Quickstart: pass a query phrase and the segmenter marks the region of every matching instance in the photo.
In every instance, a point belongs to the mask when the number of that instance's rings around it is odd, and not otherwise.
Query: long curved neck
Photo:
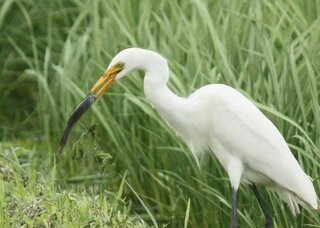
[[[149,101],[160,113],[161,114],[164,112],[170,112],[173,104],[179,104],[183,99],[172,92],[168,87],[165,81],[158,80],[154,78],[159,77],[159,74],[151,73],[146,72],[146,74],[144,80],[144,92],[146,97]]]
[[[159,55],[155,53],[147,60],[145,60],[145,64],[144,71],[145,69],[144,86],[144,90],[146,97],[163,118],[165,118],[170,124],[177,123],[177,115],[181,114],[181,113],[185,99],[176,95],[168,88],[167,83],[169,76],[169,69],[166,60]]]

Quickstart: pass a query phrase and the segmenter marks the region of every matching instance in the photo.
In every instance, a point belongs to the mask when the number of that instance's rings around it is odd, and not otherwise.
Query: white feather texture
[[[315,209],[318,209],[316,192],[309,176],[305,174],[292,154],[283,137],[273,124],[250,100],[234,89],[228,86],[220,84],[213,84],[205,86],[196,91],[187,98],[183,98],[176,95],[168,88],[166,84],[169,78],[169,71],[166,59],[152,51],[136,48],[130,48],[121,52],[112,60],[110,67],[118,62],[123,62],[125,66],[124,70],[117,76],[118,80],[134,69],[141,69],[145,71],[144,86],[145,95],[159,113],[167,122],[181,137],[189,147],[197,160],[197,155],[204,149],[210,148],[230,176],[231,186],[238,190],[240,180],[265,185],[275,189],[279,195],[289,206],[294,215],[299,213],[298,203],[307,205]]]

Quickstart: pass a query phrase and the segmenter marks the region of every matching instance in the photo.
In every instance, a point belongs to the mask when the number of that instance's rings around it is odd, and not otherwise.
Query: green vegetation
[[[0,212],[4,224],[57,226],[61,224],[78,226],[103,225],[113,222],[119,226],[126,226],[119,222],[127,222],[127,226],[142,226],[193,227],[228,227],[230,216],[230,186],[225,172],[215,159],[207,156],[200,171],[186,147],[160,118],[147,102],[143,93],[143,78],[141,72],[126,78],[110,89],[76,125],[63,155],[57,155],[58,141],[66,121],[73,109],[83,98],[116,53],[125,48],[135,46],[152,49],[160,53],[168,59],[171,70],[170,87],[179,95],[186,96],[200,86],[210,83],[225,83],[238,89],[255,102],[282,132],[299,163],[314,180],[315,189],[320,195],[320,104],[320,20],[320,3],[316,1],[283,0],[277,1],[190,0],[138,1],[119,0],[115,1],[95,0],[91,1],[79,0],[68,1],[2,0],[0,4],[0,138],[2,142],[0,149],[1,188],[0,199],[5,203]],[[301,215],[295,217],[273,192],[263,190],[262,194],[266,197],[274,213],[275,227],[320,227],[320,216],[318,211],[303,209]],[[240,226],[245,227],[262,227],[263,216],[247,185],[240,187],[239,200]]]
[[[98,193],[94,187],[84,190],[78,186],[73,189],[62,190],[56,188],[53,176],[45,177],[41,174],[35,171],[31,164],[19,164],[18,156],[20,157],[32,151],[21,148],[13,148],[1,146],[4,153],[1,161],[0,176],[2,183],[0,190],[0,198],[4,205],[0,211],[0,227],[61,227],[62,225],[66,227],[103,227],[107,226],[112,227],[143,227],[146,225],[138,218],[128,217],[128,207],[125,207],[125,201],[120,198],[123,192],[123,183],[117,193],[104,192]]]

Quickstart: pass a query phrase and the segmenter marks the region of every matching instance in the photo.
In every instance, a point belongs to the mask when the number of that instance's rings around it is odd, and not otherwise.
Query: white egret
[[[114,82],[124,77],[133,70],[140,69],[145,72],[144,81],[144,91],[147,98],[152,105],[185,142],[190,149],[196,159],[202,150],[211,150],[227,172],[231,183],[232,193],[232,204],[231,227],[238,227],[237,212],[237,191],[241,181],[250,183],[264,214],[266,227],[272,227],[272,215],[266,204],[260,195],[255,184],[264,185],[273,188],[288,205],[294,215],[300,213],[298,204],[306,205],[315,209],[318,209],[316,192],[310,178],[302,169],[292,154],[283,137],[278,130],[253,103],[239,92],[228,86],[221,84],[213,84],[202,87],[186,98],[177,96],[166,86],[169,78],[169,70],[166,59],[156,52],[138,48],[130,48],[122,51],[115,56],[104,74],[91,89],[91,93],[97,97],[101,96]]]

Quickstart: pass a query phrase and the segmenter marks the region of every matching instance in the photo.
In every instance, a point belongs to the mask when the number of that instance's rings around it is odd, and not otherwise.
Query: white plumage
[[[310,178],[305,174],[292,154],[283,137],[277,129],[250,100],[234,89],[228,86],[220,84],[213,84],[205,86],[196,91],[187,98],[183,98],[176,95],[166,86],[169,78],[169,72],[167,61],[157,53],[147,50],[135,48],[131,48],[121,51],[111,62],[106,72],[110,71],[120,62],[124,67],[115,75],[116,80],[128,74],[131,70],[140,69],[145,70],[144,89],[146,97],[158,112],[181,137],[192,151],[196,159],[199,153],[205,149],[211,149],[229,175],[232,188],[237,190],[241,181],[260,184],[274,188],[288,205],[294,215],[299,213],[298,203],[305,204],[317,210],[317,196]]]
[[[231,180],[231,183],[237,190],[240,176],[246,181],[273,187],[276,189],[282,199],[287,202],[292,212],[295,214],[300,213],[297,204],[301,201],[316,209],[317,207],[317,197],[313,186],[310,177],[305,174],[294,157],[282,136],[275,126],[245,97],[240,93],[232,88],[225,85],[217,84],[206,86],[197,91],[185,101],[190,102],[188,106],[194,108],[191,112],[196,112],[200,110],[206,110],[206,114],[201,117],[199,121],[191,120],[188,122],[196,122],[201,121],[204,126],[211,129],[210,134],[203,132],[203,137],[207,136],[207,143],[228,173]],[[189,135],[183,135],[187,142],[192,142],[195,136]]]

